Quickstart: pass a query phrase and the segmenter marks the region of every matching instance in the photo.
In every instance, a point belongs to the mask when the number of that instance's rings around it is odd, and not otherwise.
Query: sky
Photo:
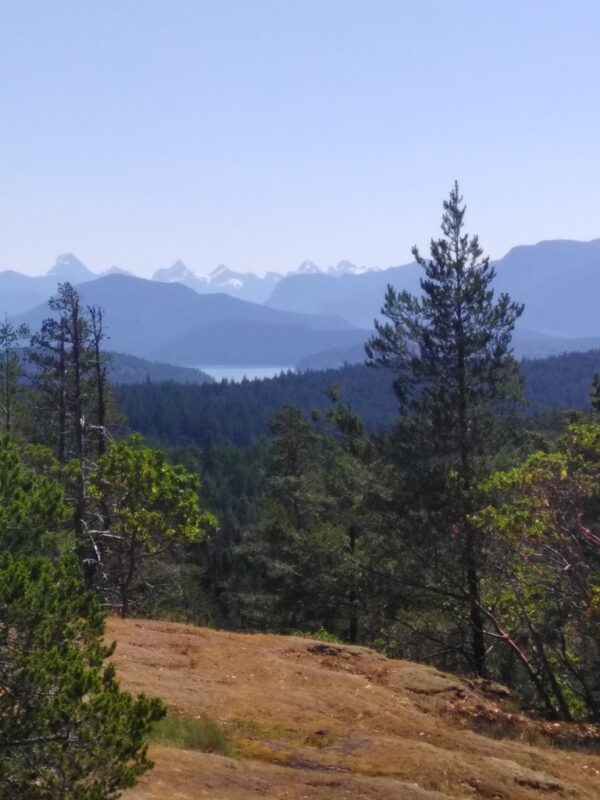
[[[73,252],[94,271],[117,265],[146,276],[180,258],[197,273],[207,274],[220,262],[240,271],[291,270],[306,258],[325,266],[346,258],[357,264],[382,267],[409,262],[413,243],[426,252],[430,238],[438,235],[442,201],[457,178],[468,206],[467,226],[494,259],[514,245],[555,238],[590,239],[600,237],[600,2],[591,0],[147,0],[0,0],[0,266],[34,274],[47,270],[59,252]]]

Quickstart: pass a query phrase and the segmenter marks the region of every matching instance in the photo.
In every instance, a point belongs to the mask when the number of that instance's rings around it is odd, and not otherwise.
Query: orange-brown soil
[[[171,710],[187,717],[209,716],[221,722],[232,737],[238,756],[233,758],[162,747],[150,750],[156,765],[125,798],[129,800],[198,800],[299,799],[439,800],[477,798],[488,800],[539,800],[543,798],[600,799],[600,750],[558,748],[547,739],[552,729],[513,714],[501,687],[476,683],[409,662],[386,659],[365,648],[331,645],[294,637],[229,633],[158,621],[110,619],[107,634],[119,642],[114,658],[124,689],[163,697]]]

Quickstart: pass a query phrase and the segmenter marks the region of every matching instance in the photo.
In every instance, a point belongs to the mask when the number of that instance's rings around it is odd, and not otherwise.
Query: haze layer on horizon
[[[0,266],[35,274],[46,270],[58,252],[73,252],[94,271],[116,265],[146,276],[180,258],[197,273],[208,274],[219,262],[241,270],[287,272],[308,257],[324,267],[346,258],[358,264],[385,266],[409,262],[413,243],[426,250],[430,237],[437,234],[442,200],[457,177],[469,206],[468,229],[479,234],[486,252],[499,258],[514,244],[557,238],[588,239],[600,236],[600,114],[598,103],[600,5],[593,0],[506,0],[502,3],[385,0],[170,0],[122,0],[118,3],[8,0],[0,6],[0,73],[2,189],[0,196]]]

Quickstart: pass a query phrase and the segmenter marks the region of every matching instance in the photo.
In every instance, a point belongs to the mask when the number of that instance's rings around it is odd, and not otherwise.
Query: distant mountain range
[[[112,274],[133,275],[133,272],[117,267],[113,267],[100,273],[95,273],[86,266],[73,254],[63,254],[58,256],[54,264],[41,276],[31,277],[12,270],[0,271],[0,312],[11,315],[21,313],[44,301],[56,291],[58,283],[68,281],[74,284],[79,284]],[[167,283],[182,283],[200,294],[223,293],[256,303],[264,303],[286,274],[272,271],[260,276],[250,272],[237,272],[221,264],[207,276],[197,275],[180,260],[176,260],[172,266],[157,270],[151,280]],[[363,273],[372,269],[357,266],[345,260],[323,270],[311,261],[306,261],[287,275],[326,274],[332,276]]]
[[[182,283],[200,293],[211,293],[224,292],[253,302],[264,303],[280,281],[287,277],[282,273],[269,271],[263,276],[233,271],[224,265],[220,265],[206,277],[198,275],[188,268],[181,260],[177,260],[171,267],[156,271],[152,279],[157,281]],[[304,261],[297,269],[287,275],[306,275],[321,274],[336,277],[343,275],[354,275],[373,270],[357,266],[348,261],[340,261],[337,266],[323,270],[311,261]]]
[[[326,348],[355,345],[363,342],[368,335],[368,331],[359,330],[341,318],[322,315],[304,315],[267,307],[222,294],[202,295],[179,283],[166,284],[125,275],[113,274],[77,285],[84,304],[99,306],[105,310],[109,338],[106,345],[109,349],[145,358],[189,366],[228,365],[242,366],[252,364],[263,365],[292,366],[300,359]],[[36,329],[50,313],[46,302],[12,319]]]
[[[514,347],[520,355],[543,356],[569,351],[589,349],[600,346],[600,238],[589,242],[565,241],[559,240],[512,248],[507,255],[495,262],[497,274],[495,290],[508,292],[512,298],[525,304],[525,311],[519,322]],[[419,294],[421,270],[414,262],[402,266],[356,275],[344,275],[338,278],[323,274],[296,274],[282,279],[274,289],[266,305],[301,313],[310,309],[312,313],[338,314],[359,327],[372,329],[374,317],[379,314],[387,284]],[[335,361],[325,364],[334,367],[347,353],[330,354]]]
[[[381,307],[387,284],[418,294],[421,269],[414,263],[383,269],[366,269],[345,261],[323,270],[308,260],[287,276],[273,271],[262,276],[234,271],[222,265],[206,277],[198,276],[181,261],[157,272],[151,281],[138,278],[116,267],[99,278],[72,254],[61,255],[44,276],[28,277],[13,271],[0,272],[0,312],[35,325],[48,314],[46,302],[59,283],[67,280],[77,285],[86,301],[105,308],[113,350],[184,365],[300,365],[304,368],[321,368],[364,359],[362,346]],[[496,291],[505,291],[526,306],[514,338],[516,354],[535,357],[600,347],[600,238],[589,242],[559,240],[515,247],[495,263],[497,272]]]
[[[182,261],[178,260],[171,267],[157,270],[153,276],[152,280],[169,283],[180,283],[201,294],[214,293],[226,293],[253,302],[262,303],[268,298],[272,291],[283,276],[279,273],[269,272],[262,277],[249,273],[241,273],[231,270],[224,265],[220,265],[207,276],[200,276],[191,271]]]

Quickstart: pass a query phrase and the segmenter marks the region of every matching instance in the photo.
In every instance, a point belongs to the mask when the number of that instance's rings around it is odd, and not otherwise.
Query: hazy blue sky
[[[146,274],[179,258],[204,274],[221,262],[240,269],[291,269],[307,257],[325,266],[346,257],[356,263],[381,266],[408,262],[413,242],[425,248],[431,235],[437,235],[441,203],[456,176],[470,208],[469,224],[491,256],[500,256],[512,245],[546,238],[600,238],[600,2],[596,0],[117,0],[0,0],[0,267],[36,272],[50,265],[58,252],[72,251],[95,270],[117,264]]]

